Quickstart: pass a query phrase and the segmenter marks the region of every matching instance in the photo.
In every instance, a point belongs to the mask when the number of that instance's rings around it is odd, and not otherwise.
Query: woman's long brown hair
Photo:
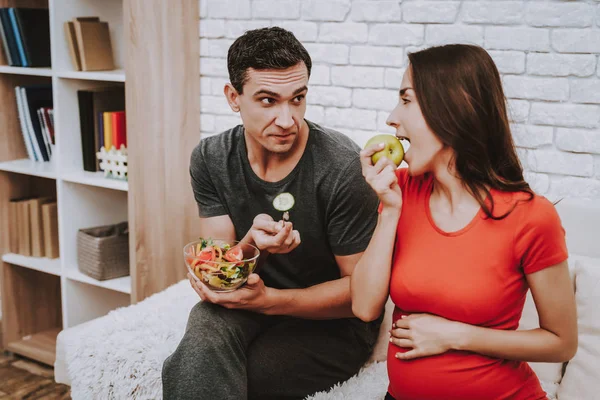
[[[494,203],[489,193],[489,188],[510,192],[526,192],[531,200],[534,195],[528,183],[524,180],[523,169],[516,152],[510,129],[506,106],[506,100],[497,68],[488,53],[480,47],[471,45],[453,44],[425,49],[408,55],[412,76],[412,84],[425,120],[430,128],[443,144],[452,148],[456,154],[454,159],[456,171],[467,189],[477,200],[488,217],[494,219],[504,219],[513,209],[500,216],[494,216]],[[486,198],[490,198],[492,202],[486,202]]]

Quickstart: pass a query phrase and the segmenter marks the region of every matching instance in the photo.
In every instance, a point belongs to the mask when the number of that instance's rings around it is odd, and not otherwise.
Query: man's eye
[[[263,104],[270,105],[274,103],[276,101],[272,98],[264,98],[260,100]]]
[[[294,101],[298,103],[302,102],[302,101],[305,97],[305,95],[301,95],[297,96],[295,99],[294,97]]]

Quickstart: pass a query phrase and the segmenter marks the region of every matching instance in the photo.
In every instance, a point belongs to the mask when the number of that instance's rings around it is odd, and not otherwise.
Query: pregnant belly
[[[452,351],[439,355],[406,361],[395,358],[395,353],[407,351],[391,344],[388,348],[388,355],[387,362],[390,385],[389,390],[396,400],[412,399],[427,400],[446,400],[459,399],[463,400],[502,399],[513,399],[517,400],[532,399],[546,399],[545,393],[542,389],[537,378],[527,363],[495,359],[467,352]]]

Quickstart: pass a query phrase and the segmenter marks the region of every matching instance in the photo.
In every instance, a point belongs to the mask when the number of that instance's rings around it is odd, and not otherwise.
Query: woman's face
[[[409,173],[414,176],[421,175],[428,172],[433,172],[438,164],[443,161],[442,151],[445,147],[442,143],[428,126],[424,118],[414,91],[412,88],[411,68],[409,66],[404,74],[400,89],[400,97],[398,105],[393,109],[386,122],[390,126],[396,128],[396,136],[401,139],[407,139],[410,143],[409,149],[405,155],[405,160],[409,166]]]

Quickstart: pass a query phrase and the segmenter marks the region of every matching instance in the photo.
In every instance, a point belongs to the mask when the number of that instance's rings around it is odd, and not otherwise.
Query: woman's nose
[[[387,125],[392,127],[396,129],[398,129],[399,125],[399,121],[398,123],[393,117],[393,114],[390,114],[387,119],[386,122]]]

